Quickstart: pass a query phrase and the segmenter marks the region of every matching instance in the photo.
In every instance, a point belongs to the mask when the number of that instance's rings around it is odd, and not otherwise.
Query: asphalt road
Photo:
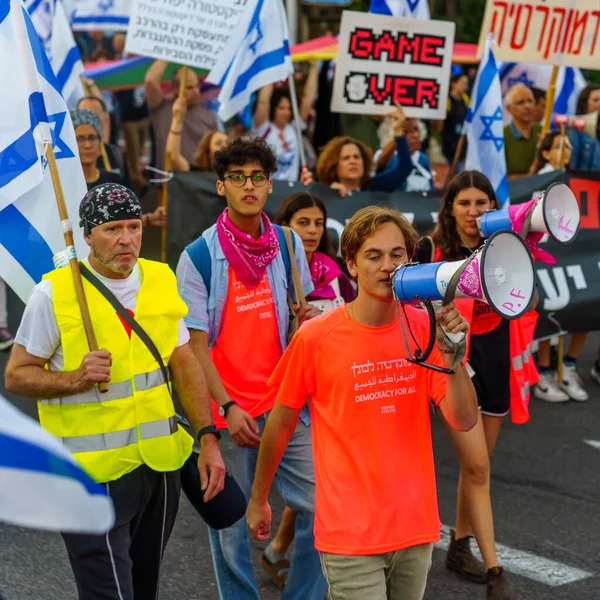
[[[600,339],[597,333],[589,337],[580,361],[581,375],[591,394],[589,402],[553,405],[532,399],[530,423],[524,426],[504,425],[492,462],[492,492],[497,540],[502,546],[511,579],[520,599],[545,600],[600,600],[600,484],[599,479],[600,451],[583,440],[600,441],[600,387],[591,380],[589,369]],[[59,535],[0,525],[0,591],[7,600],[68,600],[76,598],[74,582]],[[162,575],[161,600],[218,599],[214,577],[206,528],[186,500],[182,499],[178,519],[166,553]],[[444,525],[453,525],[457,476],[457,463],[447,438],[439,423],[433,422],[440,514]],[[486,587],[464,583],[444,570],[444,551],[434,551],[434,561],[425,596],[427,600],[484,600]],[[279,598],[279,593],[257,569],[262,598],[269,600]],[[23,307],[12,295],[9,299],[10,325],[15,330]],[[36,413],[33,400],[12,397],[14,404],[32,416]],[[7,354],[0,352],[0,368],[3,372]],[[277,516],[282,506],[275,497],[273,501]],[[261,546],[257,543],[253,549],[256,559],[260,554]],[[225,447],[226,461],[229,453]]]

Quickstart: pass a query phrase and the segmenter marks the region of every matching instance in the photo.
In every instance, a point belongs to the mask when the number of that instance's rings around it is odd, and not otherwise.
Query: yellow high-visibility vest
[[[115,310],[98,290],[84,279],[83,283],[99,348],[108,350],[112,356],[111,377],[108,391],[101,394],[96,386],[85,392],[59,398],[37,401],[41,425],[65,444],[78,462],[98,483],[117,479],[143,464],[159,472],[172,471],[181,468],[191,453],[193,440],[177,423],[174,405],[159,365],[143,342],[132,332],[130,339]],[[187,314],[187,307],[178,294],[174,274],[166,264],[139,259],[142,282],[136,301],[135,318],[153,341],[167,366],[178,341],[178,321]],[[64,371],[76,371],[89,350],[71,273],[69,266],[48,273],[44,278],[51,281],[53,307],[59,330],[64,358]]]

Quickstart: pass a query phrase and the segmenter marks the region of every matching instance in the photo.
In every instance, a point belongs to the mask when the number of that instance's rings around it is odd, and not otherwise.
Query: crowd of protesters
[[[402,362],[394,367],[400,375],[414,377],[413,405],[383,417],[378,403],[356,401],[363,411],[359,417],[339,400],[356,396],[354,363],[397,361],[398,312],[390,303],[389,276],[400,263],[415,257],[421,262],[467,259],[483,242],[475,221],[484,211],[498,208],[494,191],[485,174],[464,170],[464,154],[459,157],[459,174],[450,181],[445,175],[457,152],[469,101],[472,75],[455,68],[443,123],[407,118],[399,105],[385,117],[331,114],[332,62],[308,62],[295,73],[300,114],[294,117],[288,84],[262,87],[249,110],[229,123],[221,123],[194,70],[181,67],[165,82],[166,61],[154,61],[139,88],[110,94],[88,82],[86,95],[71,114],[88,191],[121,184],[142,198],[152,191],[146,166],[157,170],[214,172],[226,207],[216,223],[184,251],[177,266],[177,287],[186,305],[190,347],[203,372],[212,402],[214,424],[235,442],[235,465],[228,465],[249,502],[247,518],[224,530],[208,529],[220,598],[240,600],[259,598],[250,555],[249,536],[265,541],[272,532],[268,493],[273,480],[286,506],[282,520],[259,561],[286,599],[322,599],[329,588],[335,598],[421,599],[439,529],[429,420],[430,400],[450,437],[460,466],[455,523],[445,566],[467,580],[486,585],[488,600],[518,599],[496,555],[490,486],[490,460],[505,416],[523,424],[529,417],[524,387],[535,384],[533,396],[552,403],[588,399],[575,362],[588,334],[573,334],[565,354],[562,381],[558,381],[551,341],[539,342],[538,368],[530,361],[516,369],[514,355],[525,356],[534,338],[535,306],[516,322],[504,320],[479,301],[447,306],[440,321],[455,331],[470,330],[469,369],[453,364],[454,353],[439,334],[432,360],[442,372],[433,373]],[[581,131],[540,133],[545,97],[539,90],[517,83],[503,99],[511,121],[503,128],[508,178],[514,179],[567,167],[596,172],[600,167],[600,138]],[[435,230],[421,240],[396,210],[366,207],[349,221],[340,240],[344,264],[337,262],[328,233],[326,206],[309,186],[314,181],[329,186],[343,198],[359,190],[424,192],[445,189]],[[88,32],[78,38],[85,61],[121,59],[126,36]],[[275,179],[304,183],[307,188],[284,199],[272,222],[262,211]],[[579,95],[577,114],[600,112],[600,86],[590,84]],[[15,341],[7,326],[4,283],[0,285],[0,351]],[[168,215],[161,207],[139,216],[145,226],[164,226]],[[427,330],[419,311],[410,309],[414,333],[425,347]],[[303,325],[290,341],[290,313]],[[392,482],[403,482],[412,490],[400,499]],[[481,551],[482,563],[471,553],[471,535]],[[600,362],[595,363],[591,374],[600,385]],[[397,386],[376,391],[390,399]],[[442,374],[452,365],[459,376]],[[389,461],[392,444],[397,461]]]

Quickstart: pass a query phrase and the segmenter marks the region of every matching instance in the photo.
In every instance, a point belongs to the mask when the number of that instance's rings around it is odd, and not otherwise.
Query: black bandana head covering
[[[70,111],[70,113],[73,124],[74,130],[80,125],[86,124],[92,126],[96,131],[99,137],[102,138],[102,128],[99,120],[96,114],[90,110],[82,109],[75,109]]]
[[[91,189],[84,197],[80,204],[79,211],[80,222],[79,226],[83,228],[85,233],[89,234],[94,227],[110,222],[134,219],[142,219],[142,210],[139,200],[133,191],[119,184],[108,183],[99,185]]]

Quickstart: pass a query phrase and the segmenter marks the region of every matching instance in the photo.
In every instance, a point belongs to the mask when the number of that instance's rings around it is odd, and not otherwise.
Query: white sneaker
[[[587,392],[583,387],[582,381],[576,371],[576,367],[568,367],[565,365],[563,369],[563,381],[559,385],[562,390],[567,393],[570,398],[577,401],[587,401],[589,397]]]
[[[554,403],[567,402],[571,398],[562,390],[561,390],[556,382],[552,380],[550,376],[540,374],[540,379],[534,389],[534,396],[539,399]]]

